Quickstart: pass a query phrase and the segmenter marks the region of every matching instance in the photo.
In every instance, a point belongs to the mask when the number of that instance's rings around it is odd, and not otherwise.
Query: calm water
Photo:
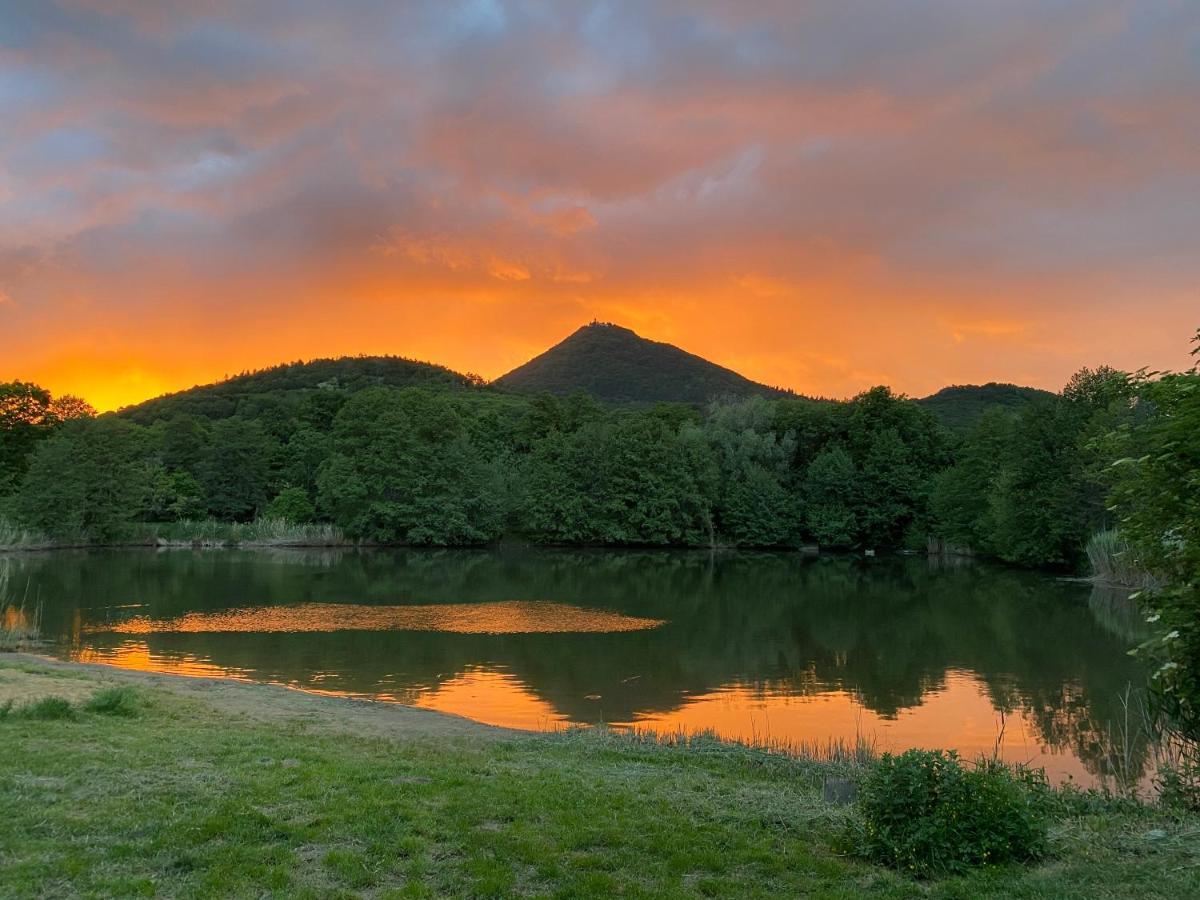
[[[1004,757],[1043,765],[1052,776],[1093,784],[1106,777],[1124,687],[1141,683],[1145,675],[1125,651],[1138,639],[1137,616],[1114,597],[1050,577],[978,566],[939,568],[923,558],[862,560],[777,554],[521,551],[118,551],[33,554],[0,559],[11,587],[41,599],[43,628],[62,657],[139,669],[233,677],[432,708],[500,725],[539,729],[595,723],[666,730],[712,729],[733,738],[795,742],[867,736],[883,749],[945,746],[973,756],[1001,744]]]

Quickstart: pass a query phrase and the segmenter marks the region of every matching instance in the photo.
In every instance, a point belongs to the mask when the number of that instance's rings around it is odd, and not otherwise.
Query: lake
[[[1140,619],[1119,595],[1034,573],[913,558],[808,557],[796,554],[501,549],[491,550],[157,550],[67,551],[0,558],[10,593],[37,598],[52,653],[68,659],[197,676],[223,676],[439,710],[498,725],[537,730],[595,724],[673,732],[711,730],[725,737],[779,744],[869,738],[881,750],[944,746],[971,758],[985,752],[1045,767],[1051,778],[1094,785],[1111,776],[1116,760],[1141,772],[1148,764],[1144,743],[1120,751],[1125,686],[1144,684],[1145,672],[1126,652],[1140,638]]]

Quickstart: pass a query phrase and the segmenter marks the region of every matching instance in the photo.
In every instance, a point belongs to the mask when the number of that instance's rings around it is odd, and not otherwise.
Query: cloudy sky
[[[1200,315],[1200,4],[1190,0],[1022,0],[575,2],[328,2],[224,0],[6,0],[0,7],[0,379],[34,380],[107,408],[274,362],[327,355],[394,352],[496,377],[593,318],[618,322],[771,383],[839,397],[881,382],[917,396],[949,383],[1013,381],[1057,389],[1080,365],[1182,367]]]

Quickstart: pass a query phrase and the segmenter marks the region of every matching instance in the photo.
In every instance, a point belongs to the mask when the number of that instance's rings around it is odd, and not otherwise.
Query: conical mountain
[[[595,322],[581,328],[557,345],[498,379],[496,385],[520,393],[548,393],[563,396],[582,391],[602,401],[636,403],[667,402],[702,404],[717,397],[780,396],[786,392],[751,381],[739,374],[672,345],[643,338],[631,330],[612,324]]]

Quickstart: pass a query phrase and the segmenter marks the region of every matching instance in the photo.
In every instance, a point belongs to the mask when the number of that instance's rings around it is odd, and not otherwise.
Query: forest
[[[1019,407],[993,404],[967,428],[949,429],[922,406],[879,386],[843,403],[794,397],[715,400],[707,404],[604,405],[585,394],[525,396],[488,387],[480,380],[413,364],[371,365],[351,360],[273,370],[241,392],[238,379],[98,417],[76,397],[55,398],[33,383],[0,384],[0,518],[61,543],[122,542],[155,524],[270,519],[296,524],[328,522],[349,540],[416,545],[475,545],[511,538],[546,544],[924,550],[928,544],[1026,566],[1082,571],[1090,538],[1117,525],[1114,495],[1132,507],[1131,473],[1111,466],[1118,458],[1144,456],[1163,430],[1165,389],[1194,384],[1196,372],[1162,378],[1100,369],[1079,371],[1060,393],[1033,398]]]

